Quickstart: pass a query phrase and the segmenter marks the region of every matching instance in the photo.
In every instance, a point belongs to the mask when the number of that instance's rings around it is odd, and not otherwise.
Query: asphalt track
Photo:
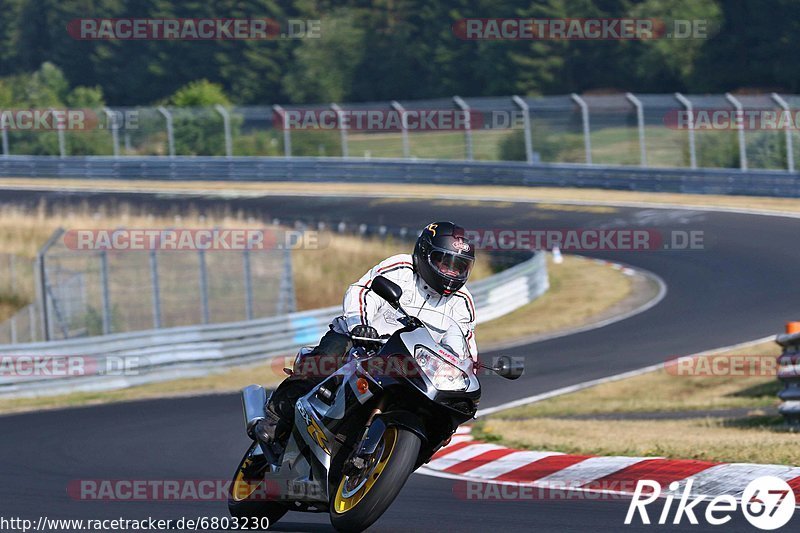
[[[607,251],[586,253],[650,270],[663,278],[670,290],[662,302],[646,312],[602,328],[504,351],[526,358],[527,374],[515,383],[485,377],[482,407],[489,407],[518,398],[660,362],[668,358],[761,337],[780,331],[785,321],[797,317],[800,219],[671,209],[620,208],[611,213],[519,203],[486,203],[451,201],[394,201],[362,199],[260,197],[224,200],[234,206],[268,218],[363,222],[416,228],[433,219],[451,219],[469,227],[501,229],[641,228],[657,231],[703,231],[705,244],[702,250]],[[0,417],[0,515],[33,518],[43,515],[53,518],[172,518],[227,515],[224,502],[160,501],[93,502],[76,500],[65,491],[70,481],[80,479],[228,479],[248,440],[242,433],[238,399],[234,394],[129,403]],[[753,531],[741,518],[722,526],[631,526],[622,525],[629,502],[588,500],[468,501],[458,497],[452,480],[414,475],[390,510],[373,526],[372,531],[505,531],[602,532],[662,530],[677,531]],[[278,531],[331,531],[326,515],[291,513],[272,528]],[[14,193],[0,194],[0,201],[36,201],[40,195],[65,199],[62,193]],[[197,207],[219,205],[220,199],[191,199]],[[159,205],[187,204],[191,200],[160,197]],[[152,203],[153,199],[132,195],[130,201]],[[103,201],[102,195],[89,195],[90,202]],[[69,199],[87,199],[85,193]]]

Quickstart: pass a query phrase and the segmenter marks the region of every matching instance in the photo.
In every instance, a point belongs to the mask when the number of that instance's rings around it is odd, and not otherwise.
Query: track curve
[[[546,229],[632,227],[660,230],[702,230],[705,235],[706,249],[694,251],[603,252],[585,254],[626,263],[657,273],[670,287],[664,300],[645,312],[605,327],[503,351],[527,358],[527,375],[513,384],[486,377],[482,407],[489,407],[526,396],[660,362],[668,358],[761,337],[777,331],[797,310],[800,288],[795,279],[800,252],[796,245],[800,230],[800,219],[678,209],[619,208],[610,213],[584,209],[563,209],[511,202],[409,201],[352,198],[266,197],[224,200],[198,197],[190,201],[201,209],[224,202],[269,218],[294,219],[299,212],[309,219],[336,222],[340,220],[418,227],[432,218],[452,219],[473,227],[504,229]],[[247,443],[240,427],[239,401],[234,394],[129,403],[0,417],[0,480],[0,516],[102,517],[167,518],[226,515],[223,502],[78,502],[65,493],[69,481],[77,479],[227,479]],[[372,531],[437,531],[443,528],[472,531],[500,528],[510,531],[619,531],[622,527],[627,502],[593,501],[473,502],[455,497],[452,481],[414,475],[395,503]],[[330,531],[326,515],[290,514],[273,529],[287,531]],[[34,201],[41,195],[65,199],[58,193],[16,193],[14,201]],[[158,197],[164,208],[190,200]],[[81,195],[75,200],[104,201],[103,195]],[[152,203],[154,198],[132,195],[126,200]],[[735,523],[725,530],[748,531],[746,524]],[[0,201],[9,201],[8,193],[1,193]]]

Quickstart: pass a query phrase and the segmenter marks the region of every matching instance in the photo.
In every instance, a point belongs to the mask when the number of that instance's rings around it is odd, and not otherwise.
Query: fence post
[[[36,329],[37,331],[36,324],[36,319],[35,304],[30,304],[28,307],[29,331],[30,337],[31,342],[35,342],[37,340]]]
[[[402,132],[401,130],[403,149],[403,158],[410,158],[410,150],[408,128],[408,119],[406,111],[398,101],[394,100],[391,103],[392,108],[399,112],[401,116],[401,124]]]
[[[100,250],[100,257],[101,294],[102,302],[102,323],[103,335],[108,335],[111,331],[111,310],[109,286],[108,261],[107,254],[105,250]]]
[[[466,159],[471,161],[474,159],[473,142],[470,108],[470,107],[460,96],[454,96],[453,99],[454,103],[465,113],[465,145]]]
[[[283,253],[283,271],[280,282],[279,291],[280,292],[278,314],[285,314],[294,312],[296,307],[295,300],[291,256],[291,251],[287,246]]]
[[[106,114],[109,127],[111,129],[113,149],[113,156],[118,158],[119,154],[119,136],[117,120],[115,112],[108,107],[104,107],[103,110]]]
[[[532,136],[530,118],[530,110],[528,104],[523,99],[516,95],[511,98],[520,108],[523,114],[524,137],[526,157],[528,164],[533,164]]]
[[[340,106],[333,102],[330,107],[335,112],[336,112],[340,135],[342,157],[347,158],[349,156],[347,129],[347,124],[345,118],[344,112]]]
[[[42,322],[42,337],[46,342],[52,339],[47,296],[47,289],[48,283],[46,269],[46,254],[49,250],[66,231],[62,228],[57,228],[45,244],[41,247],[37,253],[34,266],[35,277],[35,290],[37,299],[40,303],[41,307]]]
[[[40,305],[42,332],[42,338],[46,341],[50,339],[48,324],[48,315],[46,285],[46,278],[44,254],[40,250],[37,254],[34,264],[34,289],[36,294],[36,298]]]
[[[156,250],[152,249],[149,253],[149,262],[151,278],[151,283],[153,306],[153,324],[155,329],[158,329],[162,327],[162,321],[160,301],[160,284],[158,270],[158,263]]]
[[[640,164],[643,168],[647,166],[646,146],[644,123],[644,114],[642,102],[633,93],[627,92],[625,97],[635,106],[637,117],[637,124],[640,152]]]
[[[201,249],[198,250],[199,268],[199,275],[201,298],[202,324],[209,324],[209,312],[208,289],[207,269],[205,251]]]
[[[784,122],[784,129],[786,146],[787,168],[788,172],[795,172],[795,167],[793,149],[792,129],[790,125],[792,122],[789,118],[791,113],[791,109],[788,103],[777,93],[773,92],[771,95],[772,99],[779,105],[786,114]]]
[[[250,251],[249,249],[245,249],[242,256],[243,260],[244,276],[245,304],[245,314],[246,320],[253,320],[253,300],[252,281],[251,260]]]
[[[279,105],[273,105],[273,111],[279,115],[283,128],[284,150],[284,156],[288,158],[293,156],[292,155],[291,136],[287,117],[284,109]]]
[[[13,291],[16,284],[16,255],[10,254],[8,257],[9,279],[8,280],[9,284],[8,288],[9,292]]]
[[[170,158],[175,156],[174,136],[173,123],[173,119],[171,114],[164,106],[160,106],[156,109],[164,116],[166,123],[166,129],[168,141],[168,149]]]
[[[748,168],[748,163],[746,149],[746,143],[744,125],[740,123],[737,129],[739,151],[740,169],[745,172]],[[744,120],[744,112],[743,107],[739,100],[734,97],[731,93],[726,93],[725,96],[729,103],[731,103],[734,107],[738,116]]]
[[[589,114],[588,106],[584,100],[576,93],[572,93],[571,96],[572,100],[579,106],[581,110],[583,129],[585,150],[586,154],[586,164],[592,164],[591,143],[590,135]]]
[[[66,142],[65,138],[64,125],[56,122],[54,124],[57,133],[59,149],[59,156],[62,158],[66,156]],[[54,108],[49,108],[50,112],[55,116],[57,115]]]
[[[232,157],[233,153],[232,142],[232,135],[230,121],[230,116],[228,112],[223,105],[217,104],[214,109],[222,116],[225,142],[225,152],[227,157]]]
[[[688,119],[688,142],[690,161],[690,168],[695,169],[697,168],[696,146],[695,142],[694,119],[693,106],[690,100],[677,91],[674,95],[678,102],[684,106]]]

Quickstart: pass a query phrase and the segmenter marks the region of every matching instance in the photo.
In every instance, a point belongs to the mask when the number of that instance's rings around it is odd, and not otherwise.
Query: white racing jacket
[[[412,256],[408,254],[399,254],[386,259],[374,267],[346,290],[343,304],[344,315],[336,319],[332,325],[335,332],[346,334],[355,326],[360,324],[373,326],[379,335],[392,334],[403,326],[396,321],[397,312],[384,300],[369,289],[375,277],[381,275],[399,285],[402,290],[401,304],[408,312],[440,332],[441,339],[434,337],[437,342],[448,346],[461,357],[469,356],[477,362],[478,356],[474,333],[475,321],[475,309],[473,299],[466,287],[448,296],[442,296],[427,286],[425,282],[413,269]],[[463,353],[465,345],[469,353]]]

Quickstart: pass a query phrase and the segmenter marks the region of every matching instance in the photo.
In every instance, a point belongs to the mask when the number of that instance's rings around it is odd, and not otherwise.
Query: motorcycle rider
[[[469,355],[477,366],[478,358],[474,332],[475,322],[475,309],[473,299],[465,284],[473,267],[475,256],[474,247],[465,236],[465,229],[451,222],[443,221],[429,224],[421,231],[412,254],[400,254],[387,258],[373,268],[347,289],[343,304],[344,314],[334,320],[316,348],[295,363],[292,375],[282,382],[270,397],[266,407],[267,417],[255,425],[253,433],[262,445],[267,445],[274,454],[279,454],[278,446],[291,429],[295,404],[298,399],[340,367],[353,346],[362,346],[368,349],[379,346],[372,339],[387,337],[402,326],[394,320],[395,314],[390,305],[371,291],[370,285],[377,276],[384,276],[402,288],[401,304],[404,308],[413,309],[420,320],[433,326],[441,325],[443,330],[441,342],[462,357]]]

